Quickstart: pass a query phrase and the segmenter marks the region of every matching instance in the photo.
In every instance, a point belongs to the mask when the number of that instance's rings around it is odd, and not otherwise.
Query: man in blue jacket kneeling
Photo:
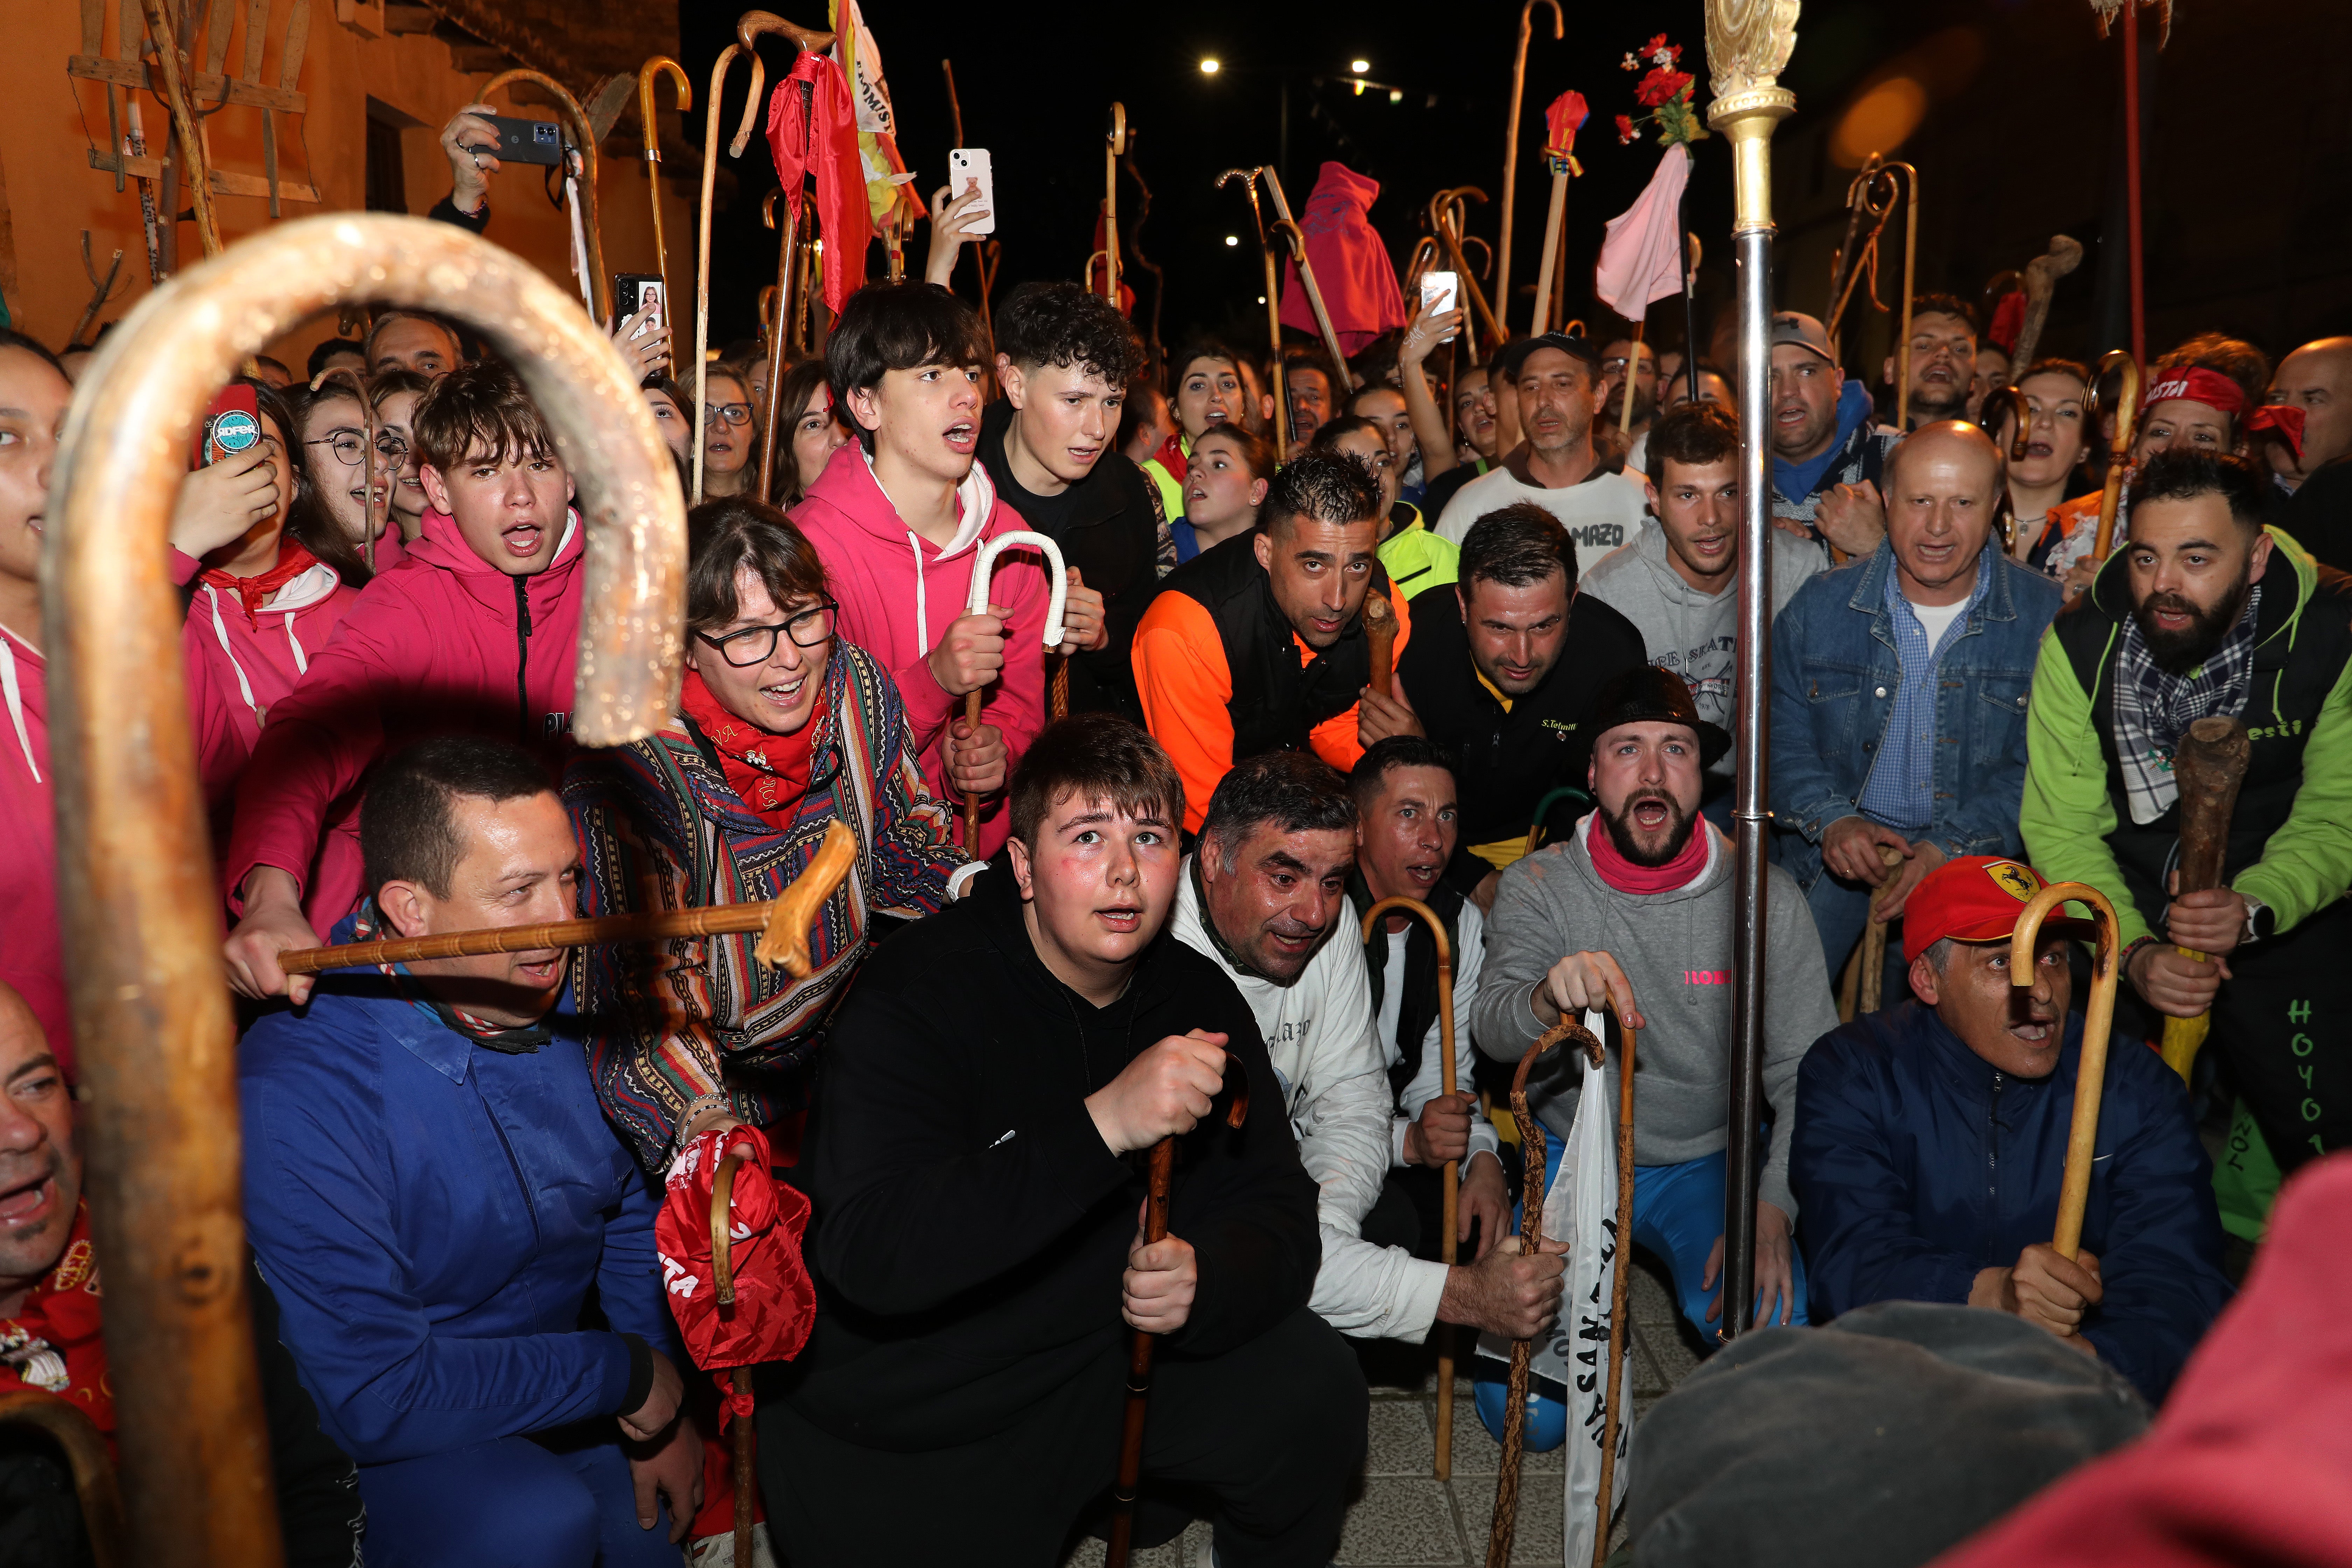
[[[323,974],[307,1008],[266,1016],[240,1044],[246,1206],[253,1250],[281,1306],[281,1333],[329,1435],[358,1462],[366,1568],[677,1568],[678,1537],[700,1504],[701,1440],[678,1406],[683,1389],[653,1242],[657,1196],[600,1111],[576,1019],[563,1001],[567,953],[550,950],[336,970]],[[568,817],[540,762],[503,742],[449,735],[409,748],[379,768],[362,811],[368,899],[331,939],[345,942],[573,917],[582,863]]]
[[[1959,1302],[2014,1313],[2117,1369],[2157,1404],[2231,1292],[2221,1268],[2222,1244],[2210,1169],[2180,1079],[2137,1040],[2116,1039],[2107,1063],[2081,1252],[2071,1261],[2051,1247],[2082,1045],[2083,1017],[2072,1014],[2067,945],[2089,925],[2053,918],[2043,924],[2032,989],[2011,988],[2008,945],[2019,915],[2044,881],[2021,861],[1969,856],[1937,868],[1911,893],[1903,944],[1916,1000],[1858,1018],[1819,1039],[1801,1067],[1790,1168],[1816,1322],[1876,1300]]]

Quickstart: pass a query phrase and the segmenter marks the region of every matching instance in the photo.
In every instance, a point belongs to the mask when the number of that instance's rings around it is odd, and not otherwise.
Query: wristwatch
[[[2251,896],[2242,895],[2246,907],[2246,921],[2242,942],[2249,944],[2265,940],[2275,934],[2276,921],[2275,911],[2260,900]]]

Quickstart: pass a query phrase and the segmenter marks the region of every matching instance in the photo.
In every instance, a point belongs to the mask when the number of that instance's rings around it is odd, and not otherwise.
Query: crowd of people
[[[186,681],[236,994],[251,1289],[289,1561],[385,1565],[658,1563],[717,1545],[719,1408],[685,1352],[655,1226],[666,1174],[704,1134],[751,1127],[809,1208],[807,1346],[755,1374],[760,1490],[780,1558],[802,1565],[947,1558],[1047,1564],[1106,1516],[1133,1328],[1162,1336],[1143,1447],[1142,1540],[1208,1517],[1226,1565],[1327,1563],[1368,1440],[1363,1342],[1427,1342],[1438,1325],[1528,1339],[1561,1310],[1559,1246],[1517,1236],[1518,1129],[1496,1089],[1552,1024],[1601,1013],[1640,1033],[1632,1241],[1663,1264],[1695,1341],[1906,1300],[2009,1314],[2113,1371],[2156,1407],[2223,1307],[2282,1178],[2352,1138],[2352,338],[2265,353],[2202,332],[2150,363],[2105,556],[2098,491],[2118,437],[2115,392],[2076,361],[2010,365],[1958,298],[1914,299],[1905,429],[1802,312],[1770,320],[1771,549],[1744,562],[1733,369],[1639,342],[1544,332],[1465,364],[1459,313],[1423,310],[1348,364],[1202,338],[1157,361],[1114,305],[1070,282],[1023,283],[983,319],[944,285],[977,206],[943,200],[927,279],[864,287],[799,363],[736,344],[694,385],[646,317],[611,324],[690,493],[683,690],[656,734],[600,752],[570,736],[584,574],[572,472],[518,374],[454,323],[405,309],[222,389],[254,438],[194,452],[170,523]],[[51,1391],[112,1426],[73,1099],[38,554],[77,361],[0,330],[0,1384]],[[1738,583],[1769,573],[1770,847],[1753,1301],[1723,1301],[1733,1018]],[[812,926],[805,977],[760,963],[751,933],[285,972],[292,948],[773,900],[845,828],[856,857]],[[2029,983],[2008,969],[2025,902],[2053,881],[2087,882],[2116,908],[2122,980],[2080,1255],[2050,1245],[2083,1040],[2086,929],[2052,921]],[[2219,887],[2180,891],[2175,751],[2193,720],[2241,718],[2252,745]],[[445,221],[491,225],[479,120],[459,115]],[[1558,1165],[1581,1079],[1548,1060],[1528,1096]],[[1145,1240],[1142,1152],[1181,1140],[1165,1239]],[[2151,1049],[2168,1019],[2211,1015],[2210,1048],[2192,1084]],[[1429,926],[1371,906],[1400,895],[1426,905],[1452,952],[1450,1030]],[[1878,1011],[1837,1001],[1884,931]],[[1439,1172],[1460,1173],[1450,1254]]]

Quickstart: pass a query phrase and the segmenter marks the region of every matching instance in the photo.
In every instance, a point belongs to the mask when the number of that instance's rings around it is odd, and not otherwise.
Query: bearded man
[[[1700,719],[1684,680],[1646,664],[1612,679],[1597,696],[1587,782],[1596,807],[1573,831],[1504,870],[1489,922],[1485,970],[1470,1018],[1474,1039],[1492,1057],[1513,1062],[1554,1023],[1605,1005],[1642,1034],[1635,1110],[1634,1241],[1669,1261],[1680,1310],[1709,1342],[1723,1310],[1717,1282],[1722,1271],[1732,1026],[1734,852],[1730,840],[1699,817],[1703,772],[1731,745],[1725,731]],[[1787,1172],[1798,1069],[1807,1047],[1835,1025],[1822,953],[1804,897],[1785,871],[1768,868],[1764,1094],[1776,1112],[1758,1188],[1754,1323],[1806,1323],[1803,1271],[1790,1245],[1796,1212]],[[1572,1124],[1582,1071],[1566,1051],[1546,1061],[1529,1089],[1529,1105],[1562,1147]]]
[[[2021,828],[2035,865],[2052,879],[2097,886],[2117,907],[2129,989],[2157,1016],[2211,1015],[2210,1043],[2222,1054],[2245,1110],[2231,1145],[2265,1145],[2278,1170],[2253,1173],[2257,1212],[2283,1173],[2352,1141],[2352,577],[2319,564],[2284,531],[2262,524],[2269,477],[2240,457],[2179,445],[2148,459],[2133,485],[2126,543],[2100,570],[2087,595],[2044,637],[2032,688]],[[2221,887],[2180,894],[2174,868],[2180,833],[2173,755],[2190,722],[2206,716],[2240,717],[2248,727],[2252,755],[2230,824]],[[2232,1211],[2225,1191],[2225,1225],[2243,1235],[2260,1215]]]

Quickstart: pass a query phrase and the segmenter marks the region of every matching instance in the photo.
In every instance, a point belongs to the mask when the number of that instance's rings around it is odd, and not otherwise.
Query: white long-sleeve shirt
[[[1380,1247],[1360,1238],[1360,1224],[1380,1197],[1391,1153],[1392,1098],[1373,1016],[1369,974],[1349,907],[1343,903],[1331,933],[1296,982],[1286,987],[1231,968],[1208,936],[1188,859],[1181,874],[1172,925],[1178,939],[1225,967],[1254,1012],[1278,1080],[1304,1165],[1319,1187],[1318,1219],[1324,1253],[1309,1307],[1343,1333],[1370,1338],[1423,1339],[1434,1323],[1447,1275],[1444,1264],[1414,1259],[1403,1247]]]
[[[1475,1054],[1467,1023],[1477,995],[1485,947],[1484,919],[1475,904],[1465,900],[1455,924],[1454,1001],[1456,1091],[1475,1096],[1472,1085]],[[1391,1165],[1404,1166],[1406,1133],[1429,1102],[1442,1092],[1442,1020],[1433,1018],[1424,1038],[1419,1068],[1402,1095],[1403,1113],[1391,1116]],[[1402,1048],[1397,1037],[1406,969],[1405,947],[1411,928],[1386,933],[1386,959],[1375,1033],[1383,1051],[1383,1068],[1392,1070],[1402,1059]],[[1498,1135],[1473,1100],[1469,1157],[1485,1152],[1500,1159]]]

